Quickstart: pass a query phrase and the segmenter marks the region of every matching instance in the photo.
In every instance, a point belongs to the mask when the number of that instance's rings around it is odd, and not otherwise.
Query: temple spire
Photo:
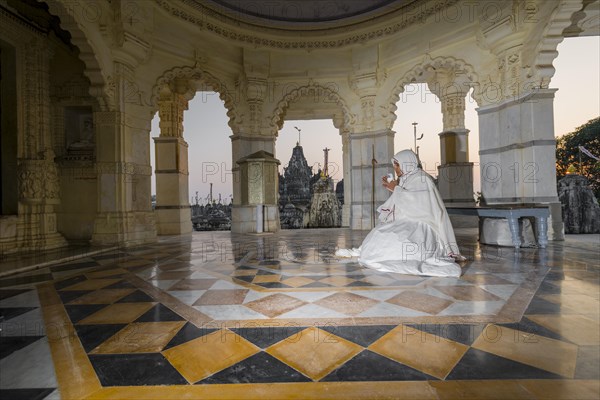
[[[301,140],[300,142],[301,136],[301,129],[297,127],[293,127],[298,131],[298,139],[297,146],[300,146]]]
[[[332,149],[326,148],[324,150],[323,148],[324,154],[324,165],[322,173],[323,178],[327,178],[328,176],[328,152]]]

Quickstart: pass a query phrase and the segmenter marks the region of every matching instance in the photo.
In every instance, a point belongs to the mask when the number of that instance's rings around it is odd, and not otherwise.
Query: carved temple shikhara
[[[389,160],[394,153],[394,123],[400,95],[408,84],[425,83],[440,100],[443,123],[438,186],[445,202],[466,205],[473,203],[473,174],[481,174],[482,193],[488,204],[524,203],[549,205],[551,211],[550,240],[561,240],[562,224],[556,186],[552,79],[558,44],[566,37],[598,35],[598,0],[515,0],[478,2],[462,0],[337,1],[333,2],[195,0],[26,0],[0,0],[1,108],[1,192],[0,245],[2,253],[49,249],[63,246],[69,241],[127,245],[153,241],[157,236],[186,234],[192,231],[188,186],[188,151],[183,116],[189,101],[199,91],[216,91],[226,106],[231,137],[211,137],[211,141],[231,141],[234,170],[232,232],[254,232],[258,210],[245,191],[265,192],[264,214],[274,222],[265,226],[269,230],[279,229],[277,191],[276,159],[250,165],[244,182],[241,161],[258,152],[275,156],[276,137],[285,120],[330,118],[342,137],[344,195],[342,224],[353,229],[371,229],[372,147],[377,160]],[[481,165],[475,169],[468,152],[469,127],[464,124],[465,99],[470,94],[478,104]],[[150,122],[157,112],[160,118],[160,136],[150,140]],[[151,170],[156,174],[156,209],[151,208]],[[375,201],[381,203],[389,196],[383,187],[376,187]],[[388,161],[376,165],[378,177],[392,169]],[[156,146],[156,160],[150,160],[150,146]],[[517,165],[523,179],[512,179]]]

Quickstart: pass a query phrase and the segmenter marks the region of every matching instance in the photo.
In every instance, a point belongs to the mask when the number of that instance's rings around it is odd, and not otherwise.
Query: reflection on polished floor
[[[472,230],[456,231],[463,253],[470,259],[461,278],[433,278],[380,273],[362,268],[355,260],[334,258],[336,248],[357,247],[367,233],[335,228],[331,230],[283,231],[275,235],[233,235],[227,232],[201,232],[186,238],[166,238],[153,245],[116,250],[0,279],[0,399],[89,399],[322,398],[472,398],[597,399],[600,394],[599,282],[600,268],[598,234],[590,239],[551,243],[547,249],[520,249],[480,246]]]

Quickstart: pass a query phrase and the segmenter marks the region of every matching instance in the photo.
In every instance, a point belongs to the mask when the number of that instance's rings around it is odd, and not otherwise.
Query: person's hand
[[[382,177],[382,183],[385,188],[391,192],[393,192],[395,188],[398,184],[397,180],[388,181],[388,179],[387,175]]]

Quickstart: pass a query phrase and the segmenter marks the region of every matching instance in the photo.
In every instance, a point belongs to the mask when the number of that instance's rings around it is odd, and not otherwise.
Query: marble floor
[[[44,263],[35,270],[0,277],[0,399],[154,399],[329,398],[504,399],[597,399],[600,395],[600,339],[599,335],[600,245],[598,234],[550,244],[547,249],[514,249],[478,245],[475,230],[456,230],[461,250],[469,258],[459,279],[410,276],[375,272],[361,267],[354,259],[336,259],[335,249],[359,246],[366,233],[344,229],[283,231],[275,235],[234,235],[227,232],[199,232],[187,237],[162,238],[153,245],[97,251],[83,257]]]

